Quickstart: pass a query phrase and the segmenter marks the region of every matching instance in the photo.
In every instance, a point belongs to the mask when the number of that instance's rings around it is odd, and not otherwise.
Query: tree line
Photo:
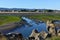
[[[3,9],[1,10],[0,11],[3,12],[13,12],[11,11],[18,12],[54,12],[58,10],[45,9]]]

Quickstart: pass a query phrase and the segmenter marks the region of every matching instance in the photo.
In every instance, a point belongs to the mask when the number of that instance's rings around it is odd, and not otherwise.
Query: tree
[[[48,10],[48,12],[53,12],[53,10]]]

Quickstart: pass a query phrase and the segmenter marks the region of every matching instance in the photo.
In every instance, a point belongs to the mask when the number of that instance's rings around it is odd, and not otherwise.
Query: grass
[[[59,14],[55,14],[51,15],[52,14],[48,15],[50,14],[40,14],[40,15],[28,16],[28,17],[32,19],[36,19],[44,21],[47,21],[48,19],[53,20],[60,20],[60,15]],[[16,22],[21,20],[20,16],[1,16],[0,14],[0,25],[5,24],[12,22]]]
[[[20,17],[14,16],[0,16],[0,25],[5,24],[11,23],[12,22],[16,22],[20,21]]]
[[[58,14],[51,14],[53,15],[49,14],[51,15],[47,14],[42,14],[40,15],[30,16],[30,18],[41,20],[46,21],[49,19],[50,20],[60,20],[60,15]]]
[[[52,37],[51,40],[60,40],[60,37]]]

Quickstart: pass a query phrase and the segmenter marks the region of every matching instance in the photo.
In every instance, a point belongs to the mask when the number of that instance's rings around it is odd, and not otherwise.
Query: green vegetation
[[[29,18],[34,19],[46,21],[49,19],[50,20],[60,20],[60,15],[58,14],[49,14],[51,15],[47,14],[41,14],[39,15],[29,16]],[[1,16],[0,14],[0,25],[5,24],[12,22],[16,22],[21,20],[20,16]]]
[[[20,21],[20,17],[16,16],[0,16],[0,25],[9,23],[13,22],[17,22]]]
[[[51,15],[47,14],[39,14],[41,15],[30,16],[30,18],[35,19],[46,21],[49,20],[60,20],[60,15],[58,14],[49,14]]]
[[[54,36],[50,38],[45,39],[48,40],[60,40],[60,36]]]
[[[52,37],[51,40],[60,40],[60,37]]]

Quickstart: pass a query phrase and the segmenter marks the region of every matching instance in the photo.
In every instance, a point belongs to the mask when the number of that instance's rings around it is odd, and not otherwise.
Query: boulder
[[[47,37],[48,33],[44,31],[41,31],[39,36],[44,39]]]
[[[4,34],[0,33],[0,40],[7,40],[7,38]]]
[[[34,29],[29,37],[31,38],[34,37],[36,39],[34,40],[39,40],[39,36],[38,38],[39,34],[39,32],[35,29]]]
[[[47,33],[45,31],[39,32],[35,29],[35,31],[34,29],[29,37],[31,38],[32,37],[36,38],[34,39],[36,40],[41,40],[42,38],[42,40],[46,38],[47,37]]]
[[[60,36],[60,29],[57,30],[57,35]]]

